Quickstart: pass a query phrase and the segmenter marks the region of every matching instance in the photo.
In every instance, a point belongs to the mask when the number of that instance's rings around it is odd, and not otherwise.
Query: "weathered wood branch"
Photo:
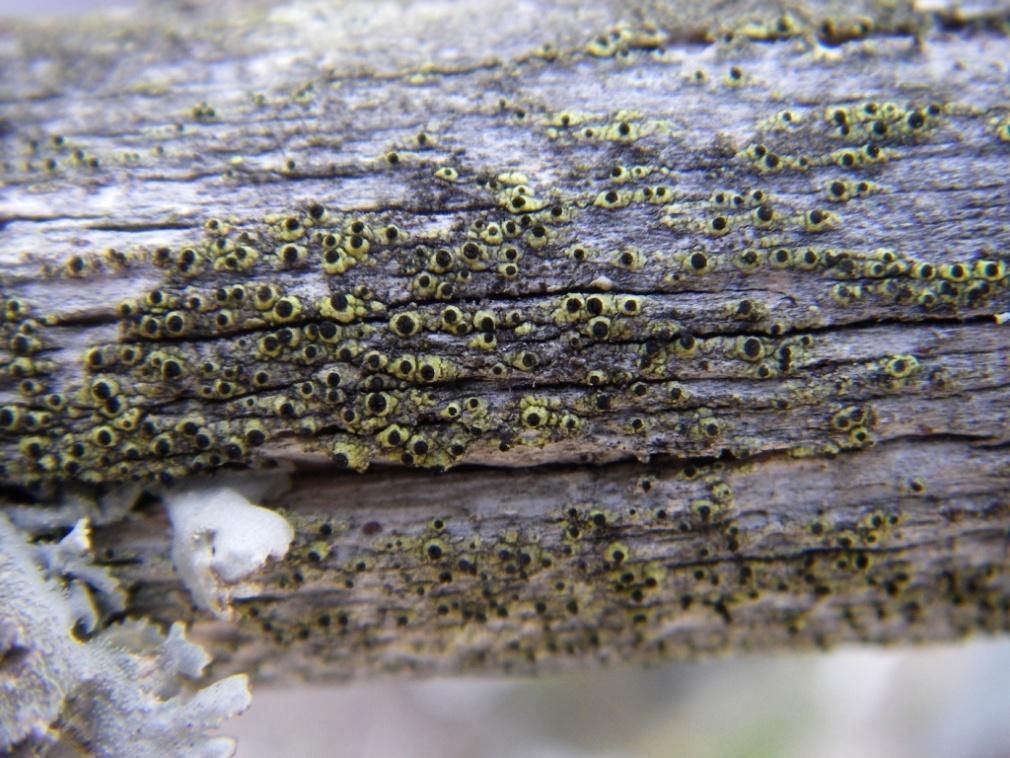
[[[131,592],[126,614],[189,622],[214,651],[217,671],[249,671],[260,678],[340,678],[381,672],[542,671],[612,660],[649,660],[729,651],[949,639],[1010,624],[1010,486],[1008,281],[1010,126],[1006,10],[918,11],[909,4],[694,4],[593,2],[457,3],[435,15],[428,4],[299,3],[253,11],[186,9],[68,27],[13,24],[0,34],[5,79],[0,88],[0,275],[3,289],[0,472],[9,506],[35,501],[39,513],[79,491],[101,492],[138,480],[154,497],[95,530],[98,553]],[[195,611],[169,560],[170,529],[157,501],[160,490],[208,472],[293,464],[292,489],[270,502],[296,526],[296,544],[228,623]]]

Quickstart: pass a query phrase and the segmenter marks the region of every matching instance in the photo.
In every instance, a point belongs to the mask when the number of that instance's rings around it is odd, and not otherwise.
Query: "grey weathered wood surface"
[[[904,3],[709,4],[561,2],[431,4],[419,2],[175,7],[61,27],[11,22],[0,33],[0,274],[3,292],[0,465],[8,502],[53,502],[64,489],[142,479],[155,501],[95,531],[102,554],[132,591],[129,613],[190,620],[215,650],[217,670],[251,670],[262,679],[440,671],[551,670],[602,660],[649,660],[733,651],[944,639],[1007,629],[1010,381],[1007,272],[1010,142],[1007,9],[999,3],[919,11]],[[292,554],[265,574],[263,595],[240,603],[238,623],[212,621],[192,610],[168,560],[169,528],[156,502],[157,488],[212,469],[293,460],[293,489],[273,503],[298,527]],[[280,295],[297,299],[291,316],[276,304]]]

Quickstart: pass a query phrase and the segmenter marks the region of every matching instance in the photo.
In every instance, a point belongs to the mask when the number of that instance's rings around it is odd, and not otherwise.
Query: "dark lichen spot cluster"
[[[392,125],[345,165],[316,165],[312,153],[300,151],[267,178],[233,154],[224,178],[241,190],[251,181],[338,179],[316,196],[262,208],[258,217],[225,208],[189,232],[122,250],[76,252],[42,269],[40,278],[72,279],[83,287],[131,273],[162,280],[101,316],[118,322],[119,335],[86,346],[74,371],[55,377],[50,359],[64,315],[35,313],[17,285],[4,293],[7,396],[4,402],[5,481],[172,479],[299,450],[354,470],[385,462],[443,471],[463,461],[533,460],[568,450],[609,457],[740,455],[766,450],[827,451],[870,444],[872,424],[842,430],[823,421],[837,410],[904,393],[948,392],[957,378],[936,382],[944,362],[907,346],[840,365],[830,327],[879,317],[899,321],[972,316],[1005,303],[1008,282],[1006,252],[991,246],[926,253],[875,230],[895,222],[893,194],[901,163],[979,125],[1002,140],[1005,116],[869,87],[859,96],[818,103],[751,100],[771,87],[753,49],[788,57],[800,48],[817,54],[873,35],[873,24],[854,17],[812,18],[788,12],[699,31],[697,42],[716,46],[726,64],[698,78],[694,62],[672,77],[669,26],[657,17],[604,30],[574,49],[543,52],[516,60],[517,87],[506,90],[492,70],[487,98],[467,115],[483,125],[475,134],[513,135],[525,151],[492,158],[482,143],[468,153],[456,132],[383,110]],[[686,93],[705,107],[746,104],[747,116],[725,135],[701,118],[683,120],[661,99],[647,111],[617,97],[585,103],[529,97],[526,88],[561,66],[576,65],[620,78],[631,64],[657,72],[673,103]],[[212,142],[234,114],[321,107],[337,97],[319,82],[305,82],[287,103],[256,95],[251,105],[199,100],[174,131],[179,144]],[[401,200],[363,209],[343,188],[381,179]],[[82,151],[73,135],[53,135],[30,144],[31,161]],[[381,107],[352,96],[363,83],[348,84],[349,115],[366,119]],[[763,440],[762,427],[790,429],[779,439]],[[415,85],[439,73],[416,71]]]
[[[466,496],[450,516],[433,506],[405,522],[400,513],[389,522],[358,524],[352,518],[336,527],[307,518],[299,522],[299,536],[287,563],[273,573],[271,600],[248,602],[240,610],[271,648],[292,645],[309,655],[323,655],[335,671],[365,667],[398,672],[408,659],[424,670],[452,661],[464,669],[522,672],[561,666],[568,658],[609,660],[678,657],[712,654],[741,644],[825,647],[844,641],[887,638],[940,623],[956,636],[974,629],[1005,630],[1010,619],[997,568],[988,558],[947,557],[924,573],[917,566],[917,540],[931,517],[921,501],[928,489],[922,478],[895,484],[894,497],[885,502],[854,490],[850,505],[826,511],[815,494],[796,494],[793,509],[767,519],[766,503],[754,503],[746,493],[746,478],[763,474],[745,465],[698,461],[667,469],[660,475],[624,480],[636,467],[606,475],[606,486],[629,485],[626,499],[615,506],[578,498],[593,488],[570,483],[548,506],[549,519],[534,526],[515,515],[470,513]],[[324,622],[319,608],[299,615],[295,588],[345,587],[334,594]],[[845,409],[843,426],[871,423],[872,410]],[[983,514],[965,503],[957,516],[968,530]],[[465,634],[465,649],[444,641]],[[305,555],[321,556],[306,567]],[[355,601],[359,590],[369,603]]]
[[[973,547],[1006,515],[1006,499],[962,491],[943,467],[882,460],[896,439],[1002,434],[971,393],[997,391],[999,339],[979,334],[1010,313],[1007,245],[993,170],[1010,139],[1005,103],[957,103],[957,88],[894,87],[917,76],[922,46],[893,52],[934,19],[895,7],[877,18],[784,11],[692,21],[693,7],[649,4],[648,11],[566,47],[546,46],[472,67],[422,66],[392,74],[325,72],[289,91],[236,98],[198,86],[158,96],[140,125],[126,118],[104,142],[86,112],[80,134],[33,132],[21,159],[2,163],[5,185],[41,192],[180,184],[209,209],[197,222],[184,215],[153,227],[92,218],[65,258],[5,279],[0,304],[0,483],[17,488],[66,483],[160,482],[282,458],[356,471],[387,464],[442,472],[459,464],[578,463],[549,473],[562,481],[595,462],[636,461],[594,469],[587,483],[539,497],[534,517],[467,501],[474,491],[453,478],[387,469],[394,490],[418,507],[293,510],[298,536],[286,560],[273,568],[262,597],[238,603],[245,634],[261,638],[270,657],[286,645],[339,672],[445,668],[537,671],[542,661],[688,656],[750,647],[825,646],[841,641],[1008,628],[1005,572],[986,550],[938,553],[928,540],[938,523]],[[823,478],[810,474],[830,455],[846,488],[822,508]],[[35,300],[49,286],[81,296],[81,306]],[[118,304],[106,302],[111,283],[145,283]],[[957,396],[956,418],[939,418],[932,400]],[[970,181],[953,157],[973,155]]]
[[[833,211],[786,208],[766,189],[716,191],[703,202],[713,210],[691,251],[647,254],[629,246],[608,261],[578,244],[572,229],[579,207],[558,199],[475,218],[460,237],[427,236],[391,219],[345,216],[316,203],[250,227],[215,218],[206,220],[203,239],[175,248],[156,248],[123,255],[125,266],[153,265],[164,272],[164,285],[116,306],[122,340],[90,346],[82,357],[83,383],[55,388],[46,382],[46,318],[32,318],[26,301],[6,299],[4,332],[12,357],[6,376],[18,381],[23,401],[6,404],[2,433],[18,437],[20,460],[7,463],[7,477],[30,481],[69,477],[90,481],[158,477],[164,481],[247,461],[291,436],[343,467],[362,470],[375,460],[445,470],[476,449],[485,455],[613,433],[647,449],[699,454],[729,446],[745,452],[753,443],[734,419],[736,408],[787,411],[794,403],[771,396],[747,402],[708,393],[695,397],[677,378],[717,375],[774,380],[795,376],[816,352],[816,338],[772,317],[764,303],[747,298],[724,305],[721,325],[667,317],[666,294],[708,279],[722,281],[787,274],[823,281],[826,302],[849,308],[870,297],[921,311],[978,308],[1007,288],[1006,262],[996,257],[933,264],[883,247],[867,251],[795,243],[839,223]],[[534,271],[558,261],[600,272],[585,288],[510,302],[511,283],[528,263]],[[919,364],[914,354],[864,363],[865,384],[904,390]],[[511,396],[485,390],[480,383],[512,383],[536,372],[544,380],[585,387]],[[383,298],[352,272],[358,267],[392,267],[406,287]],[[613,273],[653,283],[649,294],[614,291]],[[870,433],[856,422],[848,433],[846,447],[869,445]],[[498,178],[513,198],[531,199],[514,177]],[[88,276],[77,255],[64,266],[69,275]],[[664,224],[687,206],[660,203]],[[795,446],[837,444],[812,432]],[[727,241],[714,248],[706,240],[714,236]],[[475,303],[466,293],[489,293]],[[782,246],[768,247],[766,233]]]

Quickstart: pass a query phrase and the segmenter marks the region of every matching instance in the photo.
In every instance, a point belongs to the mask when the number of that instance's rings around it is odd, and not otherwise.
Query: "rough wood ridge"
[[[909,3],[754,3],[466,2],[435,6],[422,0],[411,4],[351,2],[165,11],[68,27],[10,24],[0,35],[4,79],[0,87],[0,479],[9,502],[52,502],[68,491],[98,492],[137,480],[149,490],[148,504],[95,530],[100,554],[131,591],[126,614],[192,621],[217,654],[211,669],[332,679],[374,672],[559,669],[598,660],[647,660],[738,650],[956,638],[974,631],[1005,631],[1010,621],[1010,434],[1010,279],[1010,99],[1007,12],[997,4],[961,11],[914,9]],[[293,490],[273,502],[297,528],[295,548],[265,574],[263,595],[240,602],[237,623],[214,622],[193,610],[168,561],[169,529],[156,503],[158,491],[201,473],[293,461]]]

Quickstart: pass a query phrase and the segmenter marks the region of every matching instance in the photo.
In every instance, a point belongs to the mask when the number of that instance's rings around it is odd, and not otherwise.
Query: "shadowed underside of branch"
[[[1004,631],[1010,619],[1008,389],[1010,91],[1006,67],[1007,15],[997,7],[925,12],[900,3],[735,3],[716,13],[703,3],[554,3],[342,3],[164,11],[72,28],[12,25],[0,35],[6,80],[0,89],[0,337],[0,479],[9,502],[50,507],[68,492],[100,492],[139,480],[151,502],[95,530],[98,553],[132,592],[126,614],[189,621],[216,653],[212,669],[325,679],[383,672],[536,671],[747,650],[951,639],[976,631]],[[293,469],[291,489],[271,502],[297,529],[289,556],[262,573],[262,592],[237,603],[235,622],[212,621],[193,609],[169,562],[170,529],[156,502],[160,490],[217,470],[276,464]]]

